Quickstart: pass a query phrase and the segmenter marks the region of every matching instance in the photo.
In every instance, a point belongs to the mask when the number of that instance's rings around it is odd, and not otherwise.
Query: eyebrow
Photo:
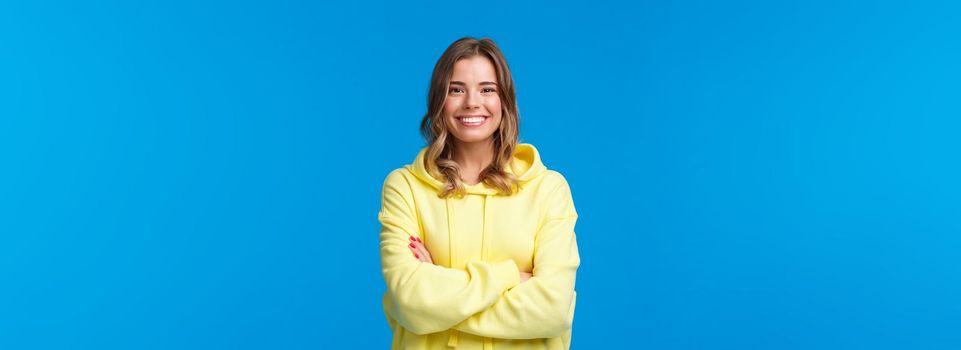
[[[497,85],[495,82],[487,81],[482,81],[484,82],[480,82],[479,85],[492,85],[496,86]],[[451,80],[450,85],[463,85],[465,86],[468,85],[460,81],[452,81]]]

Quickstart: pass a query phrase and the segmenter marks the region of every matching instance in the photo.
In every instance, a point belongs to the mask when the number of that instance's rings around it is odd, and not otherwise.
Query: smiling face
[[[458,60],[454,65],[446,98],[444,103],[443,114],[451,133],[459,143],[491,142],[500,125],[502,116],[501,102],[498,92],[497,72],[492,62],[482,54],[471,57]]]

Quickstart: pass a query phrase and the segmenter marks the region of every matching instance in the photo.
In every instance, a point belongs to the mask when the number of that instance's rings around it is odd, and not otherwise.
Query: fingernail
[[[416,247],[414,243],[411,243],[410,242],[409,247],[413,248],[417,248]]]
[[[421,242],[421,239],[419,237],[415,237],[415,240],[419,242]]]
[[[419,256],[416,252],[415,254],[414,252],[415,258],[418,258],[419,260]]]
[[[408,238],[412,241],[416,240],[415,237],[411,236]]]

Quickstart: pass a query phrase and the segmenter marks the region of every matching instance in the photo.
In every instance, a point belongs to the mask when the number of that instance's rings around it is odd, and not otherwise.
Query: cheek
[[[444,116],[449,117],[450,117],[457,111],[459,106],[453,101],[449,99],[445,102],[443,109],[444,115]]]
[[[501,113],[501,104],[499,98],[493,98],[487,102],[487,108],[490,113],[495,114],[499,116]]]

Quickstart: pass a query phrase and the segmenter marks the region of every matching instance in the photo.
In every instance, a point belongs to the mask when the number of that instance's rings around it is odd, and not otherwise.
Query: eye
[[[449,87],[448,93],[462,93],[463,91],[463,89],[459,87],[451,87],[450,89]]]
[[[482,93],[491,93],[496,92],[496,89],[492,88],[484,88],[483,90],[482,88]]]

